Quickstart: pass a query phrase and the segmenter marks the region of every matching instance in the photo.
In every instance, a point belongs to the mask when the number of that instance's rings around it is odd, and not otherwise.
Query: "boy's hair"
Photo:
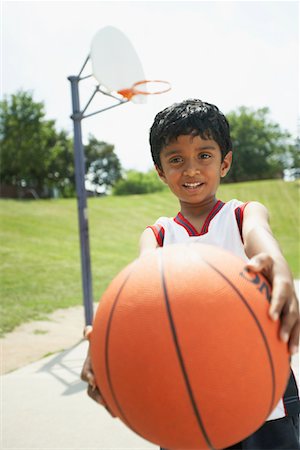
[[[203,139],[212,139],[216,141],[220,147],[222,154],[222,161],[227,153],[232,150],[232,146],[229,123],[223,113],[214,105],[202,101],[198,99],[188,99],[179,103],[175,103],[157,114],[150,130],[150,144],[152,157],[155,164],[161,169],[160,153],[164,146],[175,140],[181,135],[188,135],[199,136]]]

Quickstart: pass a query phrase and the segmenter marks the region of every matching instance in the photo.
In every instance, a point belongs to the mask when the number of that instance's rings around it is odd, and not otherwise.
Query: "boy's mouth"
[[[201,186],[204,183],[198,182],[196,182],[190,183],[187,182],[183,184],[184,187],[188,189],[195,189]]]

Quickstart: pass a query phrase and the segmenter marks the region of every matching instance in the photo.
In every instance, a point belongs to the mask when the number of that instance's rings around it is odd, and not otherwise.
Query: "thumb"
[[[90,339],[91,333],[92,335],[93,327],[90,325],[86,326],[85,327],[83,333],[84,339],[89,341]]]
[[[271,257],[265,253],[260,253],[252,257],[246,265],[247,268],[255,272],[260,272],[264,271],[268,273],[271,271],[273,265],[273,261]]]

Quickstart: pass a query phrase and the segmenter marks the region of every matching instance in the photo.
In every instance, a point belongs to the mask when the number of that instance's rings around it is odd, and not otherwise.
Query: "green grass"
[[[82,300],[77,210],[76,199],[62,199],[58,200],[24,201],[4,200],[0,201],[1,215],[1,333],[6,333],[22,322],[44,317],[53,310],[81,304]],[[96,302],[111,280],[123,267],[137,256],[139,236],[146,226],[153,223],[160,215],[174,216],[178,211],[177,200],[168,192],[138,196],[91,198],[88,202],[94,298]],[[221,185],[218,197],[225,201],[235,197],[245,201],[255,199],[265,204],[270,211],[272,228],[290,265],[295,277],[299,277],[299,182],[268,181]]]
[[[240,183],[220,186],[219,197],[226,201],[235,198],[245,201],[255,200],[260,202],[268,208],[270,215],[271,228],[280,245],[282,251],[289,264],[295,278],[300,278],[300,205],[299,199],[300,187],[299,181],[293,182],[285,182],[281,180],[275,181],[267,181]]]

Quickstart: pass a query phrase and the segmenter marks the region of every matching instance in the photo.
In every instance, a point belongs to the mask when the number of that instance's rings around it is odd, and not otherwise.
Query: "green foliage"
[[[54,127],[54,122],[45,120],[44,103],[37,103],[33,101],[31,94],[21,91],[16,94],[13,94],[10,99],[5,98],[0,104],[0,128],[1,150],[1,166],[0,173],[2,182],[18,186],[29,186],[41,192],[44,184],[44,180],[48,178],[48,164],[51,150],[55,145],[56,139],[56,135]]]
[[[22,322],[40,318],[45,314],[57,309],[82,304],[77,208],[76,199],[59,199],[22,202],[14,200],[1,200],[1,233],[0,258],[1,264],[0,327],[3,332],[7,332]],[[169,191],[145,195],[113,196],[89,198],[88,203],[94,300],[98,301],[103,292],[115,275],[138,255],[138,243],[140,235],[147,225],[152,225],[159,216],[175,216],[178,211],[178,201]],[[221,186],[218,196],[223,202],[235,197],[243,201],[257,200],[266,205],[270,212],[272,229],[295,276],[299,278],[300,274],[299,259],[299,215],[295,206],[299,198],[299,182],[276,181],[269,181],[236,183]]]
[[[75,183],[73,143],[65,131],[56,132],[55,121],[45,119],[45,110],[43,102],[35,102],[31,92],[19,91],[0,102],[0,133],[1,155],[0,175],[2,184],[22,188],[33,189],[39,197],[49,197],[55,189],[62,197],[70,197],[75,195]],[[90,181],[95,184],[95,188],[100,187],[105,191],[111,187],[121,176],[121,165],[113,146],[99,141],[91,135],[85,148],[86,164],[86,175],[88,172]]]
[[[235,112],[231,112],[227,115],[230,125],[233,144],[233,164],[229,173],[224,181],[226,182],[278,178],[282,178],[284,169],[288,164],[288,154],[290,147],[290,135],[280,129],[279,125],[269,120],[269,108],[263,108],[255,110],[242,106]]]
[[[74,166],[73,143],[65,131],[57,133],[55,146],[51,150],[48,165],[48,178],[45,184],[51,188],[55,188],[59,191],[59,195],[66,198],[75,196],[75,170]]]
[[[72,143],[64,131],[56,133],[54,120],[45,120],[45,111],[43,102],[35,102],[31,93],[20,91],[0,102],[0,129],[1,159],[0,174],[2,183],[22,188],[34,189],[39,196],[48,196],[52,187],[56,187],[64,193],[74,193],[74,176]]]
[[[289,148],[289,167],[287,168],[294,169],[300,168],[300,138],[298,137],[297,137],[294,143]]]
[[[114,146],[97,140],[94,136],[90,135],[88,140],[88,144],[84,147],[85,152],[86,170],[87,177],[93,184],[95,188],[95,191],[99,191],[106,192],[122,177],[122,168],[118,157],[114,151]]]
[[[164,190],[164,185],[157,175],[156,171],[153,169],[145,173],[134,170],[128,170],[123,178],[116,183],[113,189],[113,195],[124,195],[143,194],[152,193]]]

